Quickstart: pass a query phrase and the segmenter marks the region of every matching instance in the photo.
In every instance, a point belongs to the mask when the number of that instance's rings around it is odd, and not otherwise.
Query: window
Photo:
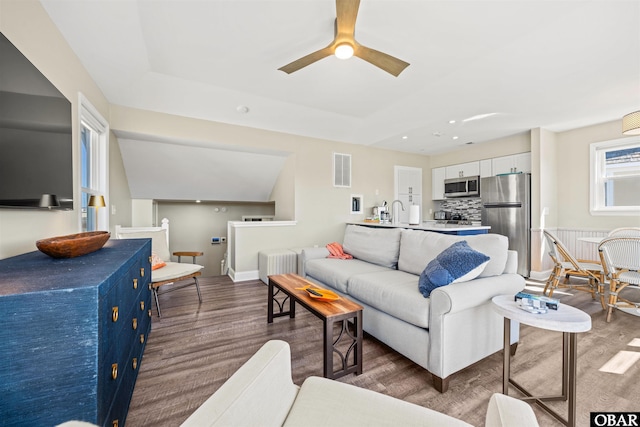
[[[88,207],[89,198],[93,195],[103,195],[108,207],[108,137],[109,129],[108,124],[84,96],[80,93],[80,132],[80,158],[81,162],[80,173],[81,201],[81,231],[108,230],[108,215],[105,209]]]
[[[591,144],[590,151],[591,170],[590,209],[593,215],[637,215],[640,211],[640,138],[625,138],[617,140]]]

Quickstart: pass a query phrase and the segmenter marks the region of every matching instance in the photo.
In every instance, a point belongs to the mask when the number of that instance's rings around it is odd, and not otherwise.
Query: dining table
[[[598,244],[603,240],[609,236],[601,236],[599,237],[580,237],[576,239],[579,241],[585,242],[589,243]]]

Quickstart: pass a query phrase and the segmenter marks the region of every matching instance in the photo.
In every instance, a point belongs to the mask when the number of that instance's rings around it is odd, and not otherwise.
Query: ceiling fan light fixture
[[[334,53],[337,58],[342,59],[348,59],[352,57],[354,52],[353,46],[348,43],[342,43],[337,46],[336,45],[335,51]]]

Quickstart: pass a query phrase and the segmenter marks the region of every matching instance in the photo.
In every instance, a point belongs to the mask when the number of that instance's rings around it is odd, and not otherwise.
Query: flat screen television
[[[72,116],[72,104],[62,94],[4,35],[0,32],[0,208],[23,209],[21,208],[41,209],[40,200],[43,194],[51,194],[56,195],[60,205],[51,209],[73,210]]]

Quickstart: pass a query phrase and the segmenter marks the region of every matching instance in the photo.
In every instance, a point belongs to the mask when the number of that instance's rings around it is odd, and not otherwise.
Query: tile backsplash
[[[472,221],[481,221],[481,198],[458,198],[456,199],[449,199],[439,202],[439,206],[436,205],[436,210],[441,210],[450,212],[453,214],[460,214],[465,218]]]

